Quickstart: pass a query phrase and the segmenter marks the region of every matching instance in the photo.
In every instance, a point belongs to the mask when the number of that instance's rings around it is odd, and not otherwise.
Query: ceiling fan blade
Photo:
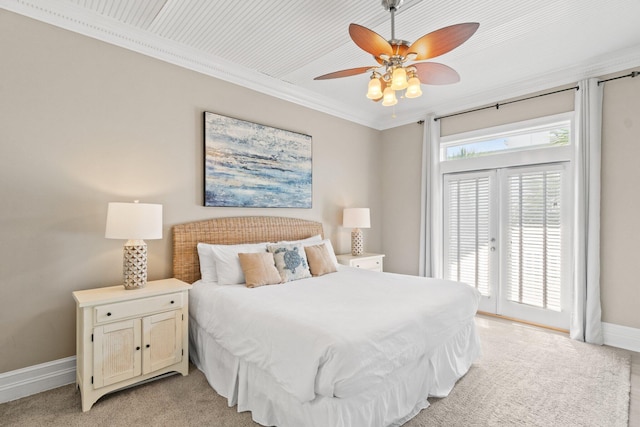
[[[342,70],[315,77],[314,80],[321,80],[338,78],[351,76],[364,73],[368,71],[376,68],[376,66],[368,66],[366,67],[361,67],[349,69]]]
[[[459,82],[460,78],[459,74],[451,68],[443,64],[432,62],[426,62],[424,63],[420,63],[412,64],[411,66],[416,67],[419,80],[422,84],[437,85],[445,85]]]
[[[362,49],[375,57],[378,57],[382,54],[392,56],[394,51],[388,41],[378,34],[371,30],[357,24],[352,23],[349,27],[349,33],[353,41]]]
[[[442,28],[423,36],[417,40],[409,47],[408,51],[417,53],[416,61],[434,58],[450,51],[461,45],[475,33],[479,27],[479,23],[463,23]]]

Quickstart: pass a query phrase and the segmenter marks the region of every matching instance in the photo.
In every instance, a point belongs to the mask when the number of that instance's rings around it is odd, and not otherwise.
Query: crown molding
[[[150,34],[114,20],[89,12],[75,5],[54,0],[45,1],[29,0],[0,0],[0,8],[80,34],[194,71],[318,111],[369,127],[375,128],[375,119],[359,114],[346,104],[294,85],[254,71],[214,56],[208,55],[178,43]]]
[[[569,68],[560,69],[532,78],[519,79],[507,85],[497,87],[489,91],[481,91],[470,95],[453,103],[439,105],[433,110],[439,115],[444,115],[495,103],[506,99],[529,95],[529,94],[571,84],[575,84],[586,78],[598,78],[609,74],[618,72],[635,67],[640,65],[640,46],[617,51],[588,63],[577,64]]]
[[[509,99],[528,95],[536,92],[550,90],[564,85],[577,84],[580,80],[588,78],[600,78],[607,75],[640,66],[640,45],[613,52],[608,55],[598,58],[591,62],[577,64],[569,68],[560,69],[532,78],[525,78],[517,80],[511,83],[487,90],[481,90],[450,102],[434,105],[426,111],[410,114],[403,111],[401,119],[388,118],[377,123],[378,129],[383,130],[412,123],[423,119],[430,114],[440,116],[455,113],[493,104]]]
[[[340,101],[248,69],[220,58],[214,57],[172,41],[150,34],[114,20],[89,12],[85,9],[60,0],[0,0],[0,8],[151,57],[305,107],[378,130],[385,130],[423,120],[429,114],[444,115],[466,110],[576,82],[584,78],[597,77],[635,67],[640,65],[640,47],[636,46],[609,54],[584,63],[577,64],[569,68],[559,69],[531,78],[522,78],[508,84],[472,92],[461,98],[411,111],[402,111],[396,118],[389,115],[372,116]]]

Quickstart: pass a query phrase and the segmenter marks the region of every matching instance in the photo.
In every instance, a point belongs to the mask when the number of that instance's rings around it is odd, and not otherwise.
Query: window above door
[[[573,113],[565,113],[559,115],[549,116],[531,120],[454,135],[442,138],[440,146],[440,163],[442,172],[466,171],[541,163],[571,160],[573,135]]]

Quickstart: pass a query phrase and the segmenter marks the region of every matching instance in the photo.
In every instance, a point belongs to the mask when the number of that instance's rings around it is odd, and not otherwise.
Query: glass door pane
[[[568,327],[569,311],[566,301],[569,294],[568,277],[566,265],[569,260],[567,243],[571,227],[566,212],[571,202],[565,182],[565,169],[563,165],[545,165],[532,167],[506,169],[500,173],[503,190],[502,206],[504,230],[502,285],[504,291],[501,295],[499,307],[501,314],[545,324],[564,328]]]
[[[444,183],[444,273],[446,279],[464,282],[477,288],[481,295],[481,311],[496,312],[496,292],[495,285],[497,276],[491,267],[497,265],[491,260],[495,255],[495,207],[495,171],[445,175]]]

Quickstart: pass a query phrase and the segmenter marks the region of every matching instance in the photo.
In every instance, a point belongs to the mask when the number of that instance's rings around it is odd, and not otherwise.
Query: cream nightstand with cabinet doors
[[[123,285],[72,292],[76,303],[76,336],[77,366],[76,383],[81,392],[82,410],[87,412],[99,398],[108,393],[173,371],[188,375],[189,362],[188,345],[188,291],[192,286],[175,278],[148,282],[144,289],[126,290]]]
[[[341,264],[364,269],[381,272],[383,271],[383,259],[385,255],[383,254],[364,253],[364,254],[357,256],[352,255],[348,254],[337,255],[338,262]]]

